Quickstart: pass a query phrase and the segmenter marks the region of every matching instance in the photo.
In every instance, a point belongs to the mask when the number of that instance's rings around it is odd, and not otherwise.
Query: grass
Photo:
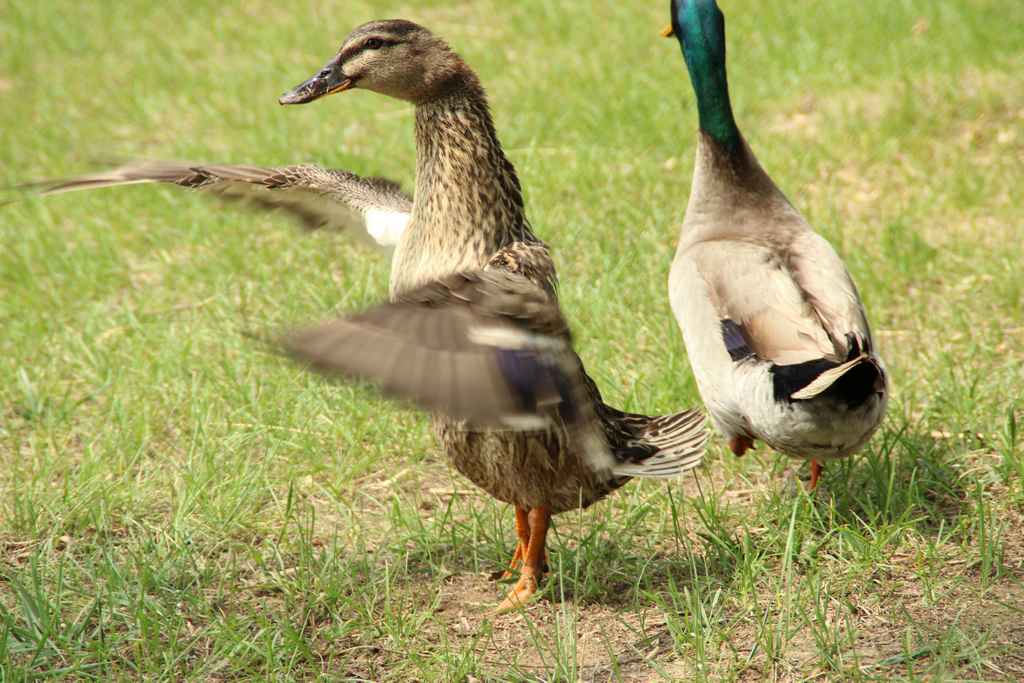
[[[521,615],[487,616],[505,588],[487,578],[512,552],[511,513],[451,473],[422,419],[359,388],[328,385],[257,349],[242,333],[364,306],[385,296],[388,263],[329,235],[301,238],[280,218],[222,209],[173,189],[138,188],[16,201],[0,213],[0,680],[676,680],[1020,680],[1024,675],[1024,436],[1024,278],[1020,277],[1024,140],[1022,16],[1012,0],[786,3],[721,0],[728,18],[730,78],[739,122],[767,168],[810,220],[841,251],[863,293],[895,388],[886,424],[861,455],[829,468],[818,496],[805,496],[796,480],[803,466],[763,449],[736,460],[717,443],[697,475],[669,484],[635,482],[601,505],[557,519],[544,595]],[[108,157],[155,157],[266,164],[308,161],[411,181],[414,165],[410,108],[368,93],[347,94],[304,108],[279,108],[274,97],[320,67],[350,28],[373,17],[408,15],[449,38],[487,84],[503,142],[521,174],[534,227],[553,245],[583,358],[613,405],[664,412],[699,400],[664,290],[690,180],[696,111],[677,47],[656,37],[667,16],[663,3],[608,3],[582,13],[573,3],[448,2],[150,3],[132,0],[113,12],[103,4],[9,3],[0,17],[0,185],[79,172]]]

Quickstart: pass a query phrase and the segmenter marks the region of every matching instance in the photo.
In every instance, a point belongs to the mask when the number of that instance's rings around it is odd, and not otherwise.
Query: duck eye
[[[373,50],[378,50],[384,46],[384,41],[378,38],[372,38],[367,40],[364,44],[364,49]]]

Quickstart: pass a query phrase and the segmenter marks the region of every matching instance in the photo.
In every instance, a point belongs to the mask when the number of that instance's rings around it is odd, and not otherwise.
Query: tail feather
[[[876,361],[868,355],[862,355],[823,372],[801,389],[791,394],[792,400],[807,400],[820,396],[834,387],[842,388],[836,385],[856,370],[857,378],[856,387],[851,387],[857,395],[870,393],[876,390],[876,386],[882,377],[882,372]],[[841,391],[845,395],[851,391]]]
[[[698,466],[702,461],[708,436],[705,417],[702,411],[694,409],[668,415],[651,417],[609,409],[607,417],[621,435],[625,436],[619,447],[613,448],[613,453],[617,462],[613,469],[615,475],[648,478],[672,478]]]

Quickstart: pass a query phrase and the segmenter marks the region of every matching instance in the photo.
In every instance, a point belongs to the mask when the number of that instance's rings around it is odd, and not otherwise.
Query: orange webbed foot
[[[516,584],[509,592],[501,603],[494,609],[494,613],[499,614],[514,610],[521,607],[525,606],[530,599],[537,593],[538,585],[537,577],[530,571],[524,570]]]

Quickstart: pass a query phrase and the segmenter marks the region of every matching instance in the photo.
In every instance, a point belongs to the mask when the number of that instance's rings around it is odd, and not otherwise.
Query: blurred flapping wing
[[[44,196],[82,190],[146,183],[167,183],[194,190],[225,200],[244,203],[260,209],[281,211],[297,219],[305,229],[327,229],[350,233],[370,244],[385,248],[394,247],[408,222],[413,200],[394,182],[383,178],[363,177],[345,171],[326,169],[311,165],[302,165],[274,168],[247,166],[199,164],[168,161],[138,161],[99,173],[25,185],[21,189],[33,190]]]

